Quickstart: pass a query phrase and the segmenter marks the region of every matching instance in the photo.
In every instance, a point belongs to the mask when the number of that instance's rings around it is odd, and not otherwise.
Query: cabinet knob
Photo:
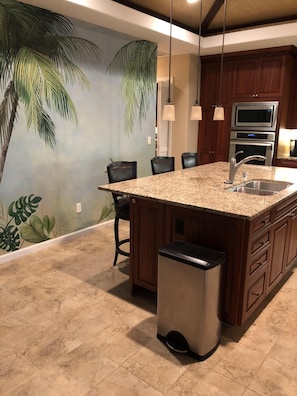
[[[258,292],[252,292],[252,294],[258,297],[260,296],[260,293]]]

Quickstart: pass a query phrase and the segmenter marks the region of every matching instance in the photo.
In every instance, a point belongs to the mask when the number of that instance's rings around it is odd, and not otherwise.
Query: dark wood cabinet
[[[221,103],[218,103],[219,99],[220,75],[220,62],[217,58],[214,62],[208,60],[202,61],[202,69],[201,96],[201,103],[203,111],[203,117],[199,127],[198,143],[199,163],[204,164],[219,161],[228,161],[229,139],[230,135],[231,115],[232,88],[233,72],[233,61],[224,62],[223,69],[222,82]],[[213,117],[215,106],[220,104],[224,107],[225,117],[225,121],[214,121]]]
[[[242,325],[264,301],[269,293],[274,289],[297,261],[297,197],[293,196],[268,210],[250,221],[242,218],[237,218],[155,201],[137,198],[132,199],[130,274],[132,291],[138,286],[157,292],[158,251],[161,247],[168,243],[178,240],[182,240],[221,251],[226,252],[226,261],[222,267],[221,298],[220,312],[222,320],[233,325]]]
[[[203,121],[201,121],[201,129],[199,135],[199,142],[198,146],[199,158],[199,162],[202,166],[202,164],[210,163],[218,161],[228,161],[229,143],[230,135],[231,113],[231,107],[224,107],[225,117],[225,121],[214,121],[213,119],[214,107],[210,106],[203,107]]]
[[[276,166],[283,167],[297,168],[297,160],[283,159],[277,159],[276,162]]]
[[[274,288],[274,287],[280,280],[283,276],[284,268],[286,253],[287,253],[286,248],[286,241],[288,233],[288,218],[287,217],[277,222],[273,227],[271,232],[272,234],[272,247],[271,264],[269,268],[268,282],[267,289],[268,292]]]
[[[294,60],[293,67],[293,73],[291,83],[291,87],[289,103],[288,110],[287,123],[286,127],[288,128],[286,129],[296,129],[297,127],[297,55]]]
[[[265,56],[254,58],[243,58],[245,59],[235,61],[234,70],[233,93],[233,100],[249,100],[247,101],[264,99],[267,100],[274,100],[281,97],[283,93],[283,89],[285,74],[285,69],[286,55],[273,56]]]
[[[156,292],[157,284],[157,271],[158,251],[164,244],[164,206],[158,202],[149,200],[132,198],[130,203],[132,220],[131,223],[131,230],[130,234],[131,238],[131,250],[130,259],[131,265],[130,278],[133,293],[135,286],[140,286],[148,290]]]
[[[203,118],[200,122],[198,134],[198,147],[199,159],[201,164],[223,160],[228,162],[229,154],[229,140],[231,125],[231,111],[233,103],[239,101],[280,101],[276,138],[276,145],[278,141],[278,127],[297,128],[297,66],[293,62],[297,49],[293,46],[280,47],[225,54],[224,58],[222,84],[222,104],[225,109],[225,121],[213,121],[212,116],[215,106],[218,102],[220,79],[220,56],[211,55],[201,58],[201,85],[200,100],[203,111]],[[290,91],[292,96],[289,101]]]
[[[294,264],[296,262],[297,254],[297,242],[296,244],[297,238],[297,207],[293,207],[292,211],[290,214],[289,230],[288,247],[288,253],[285,265],[285,272],[286,272],[291,269],[291,268]]]

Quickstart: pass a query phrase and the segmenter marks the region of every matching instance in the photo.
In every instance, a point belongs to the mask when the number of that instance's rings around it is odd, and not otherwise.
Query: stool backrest
[[[109,183],[113,183],[128,180],[137,178],[137,161],[117,161],[110,163],[107,167],[107,171],[108,175]],[[113,197],[116,203],[118,199],[119,194],[117,194],[113,193]]]
[[[153,175],[173,171],[175,170],[175,159],[174,157],[164,156],[157,156],[151,159],[151,166]]]
[[[197,166],[198,166],[198,153],[194,152],[184,152],[186,153],[182,153],[181,157],[182,163],[182,167],[183,169],[192,167]]]

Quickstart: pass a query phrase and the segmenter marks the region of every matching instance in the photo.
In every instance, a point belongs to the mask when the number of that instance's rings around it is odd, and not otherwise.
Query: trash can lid
[[[225,253],[208,248],[198,245],[183,241],[175,241],[159,249],[159,255],[176,260],[177,261],[206,270],[208,270],[219,265],[224,261],[225,257]]]

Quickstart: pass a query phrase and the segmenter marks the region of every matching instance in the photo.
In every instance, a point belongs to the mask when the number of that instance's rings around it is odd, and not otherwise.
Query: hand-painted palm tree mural
[[[46,109],[51,109],[57,112],[62,118],[76,120],[76,111],[74,105],[65,88],[64,83],[77,83],[83,86],[88,86],[88,82],[83,72],[75,65],[74,60],[97,61],[100,57],[100,49],[96,45],[89,41],[75,36],[75,28],[69,20],[62,16],[44,9],[24,4],[14,0],[0,0],[0,83],[4,91],[4,97],[0,107],[0,141],[1,145],[0,162],[0,184],[2,179],[6,157],[20,103],[24,105],[28,129],[32,126],[47,145],[53,148],[56,142],[55,135],[55,125]]]
[[[146,117],[151,101],[156,90],[156,73],[157,51],[157,45],[152,42],[144,40],[136,40],[130,42],[121,48],[116,54],[108,69],[109,73],[114,74],[119,74],[123,75],[121,86],[121,90],[125,106],[125,130],[130,134],[133,130],[136,117],[140,121]]]
[[[101,60],[101,51],[99,47],[88,40],[77,37],[75,27],[66,17],[40,8],[24,4],[15,0],[0,0],[0,89],[4,97],[0,105],[0,185],[2,180],[5,164],[10,171],[9,165],[10,156],[6,162],[10,145],[15,147],[17,140],[12,144],[11,138],[19,135],[13,134],[19,116],[24,112],[26,124],[24,133],[31,129],[35,130],[49,148],[54,149],[60,129],[56,129],[51,112],[55,112],[64,120],[78,121],[77,113],[74,104],[65,88],[67,84],[82,87],[91,87],[85,75],[75,62],[94,64]],[[24,192],[18,192],[15,198],[6,198],[6,209],[0,200],[0,250],[9,252],[20,249],[26,243],[38,243],[72,231],[75,218],[72,213],[67,213],[60,226],[61,214],[44,215],[44,209],[40,210],[43,190],[35,192],[31,190]],[[121,90],[125,107],[125,130],[128,134],[132,133],[137,117],[140,122],[146,118],[151,99],[155,99],[156,79],[156,44],[143,40],[135,40],[120,48],[107,69],[110,74],[118,74],[122,77]],[[114,210],[112,202],[108,199],[107,204],[100,208],[99,218],[94,219],[94,223],[112,218]],[[43,213],[38,215],[38,209]]]

